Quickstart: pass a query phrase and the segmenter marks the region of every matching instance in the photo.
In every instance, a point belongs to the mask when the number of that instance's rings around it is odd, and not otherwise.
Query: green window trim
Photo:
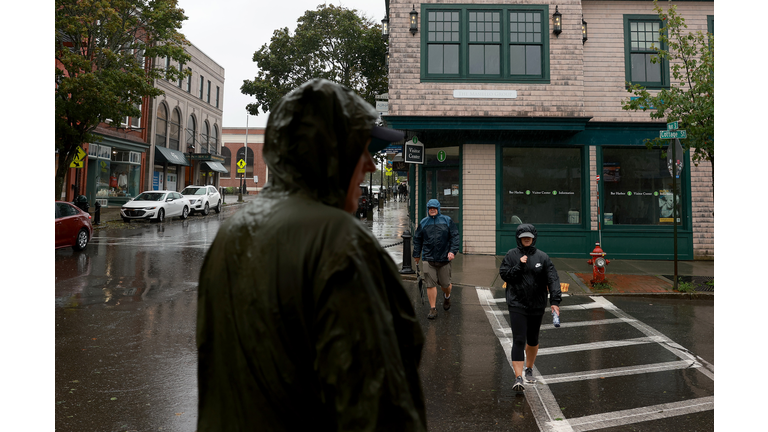
[[[421,4],[421,82],[445,82],[550,83],[549,38],[549,5],[529,5]],[[513,56],[521,61],[512,63]]]
[[[657,53],[649,45],[654,34],[657,40],[663,24],[657,15],[623,15],[624,29],[625,73],[625,80],[633,85],[638,84],[648,89],[656,89],[669,88],[670,84],[669,61],[664,59],[659,59],[658,80],[632,79],[633,67],[633,61],[637,71],[640,62],[643,61],[643,65],[653,67],[653,63],[646,62]],[[643,69],[641,74],[651,73],[655,75],[656,71]],[[654,24],[654,29],[645,29],[645,23]],[[661,44],[661,49],[667,49],[666,44]]]

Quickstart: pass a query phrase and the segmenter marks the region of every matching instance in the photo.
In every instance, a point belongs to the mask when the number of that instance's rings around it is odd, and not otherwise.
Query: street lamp
[[[553,15],[553,28],[554,28],[553,32],[557,37],[562,31],[562,23],[561,21],[562,15],[558,10],[558,6],[556,6],[556,11]]]
[[[582,38],[583,44],[588,40],[587,33],[587,23],[584,19],[582,14]]]

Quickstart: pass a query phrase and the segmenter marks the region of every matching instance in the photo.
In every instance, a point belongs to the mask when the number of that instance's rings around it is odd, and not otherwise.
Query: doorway
[[[421,201],[418,213],[421,218],[427,216],[426,203],[431,199],[437,199],[440,203],[440,209],[441,213],[450,217],[457,226],[459,232],[460,252],[462,241],[462,195],[460,168],[459,147],[451,147],[426,149],[425,154],[426,158],[423,171],[424,197]]]

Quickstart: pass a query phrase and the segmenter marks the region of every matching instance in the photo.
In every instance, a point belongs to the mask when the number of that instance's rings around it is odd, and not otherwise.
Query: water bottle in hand
[[[552,315],[553,319],[553,323],[554,327],[559,328],[560,326],[560,319],[558,314],[553,310],[551,310]]]

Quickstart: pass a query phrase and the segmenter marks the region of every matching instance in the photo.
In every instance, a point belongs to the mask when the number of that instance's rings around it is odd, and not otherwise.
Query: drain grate
[[[684,276],[678,275],[678,280],[683,282],[692,283],[696,292],[714,292],[714,277],[708,276]],[[663,275],[663,277],[671,281],[675,280],[673,275]]]

